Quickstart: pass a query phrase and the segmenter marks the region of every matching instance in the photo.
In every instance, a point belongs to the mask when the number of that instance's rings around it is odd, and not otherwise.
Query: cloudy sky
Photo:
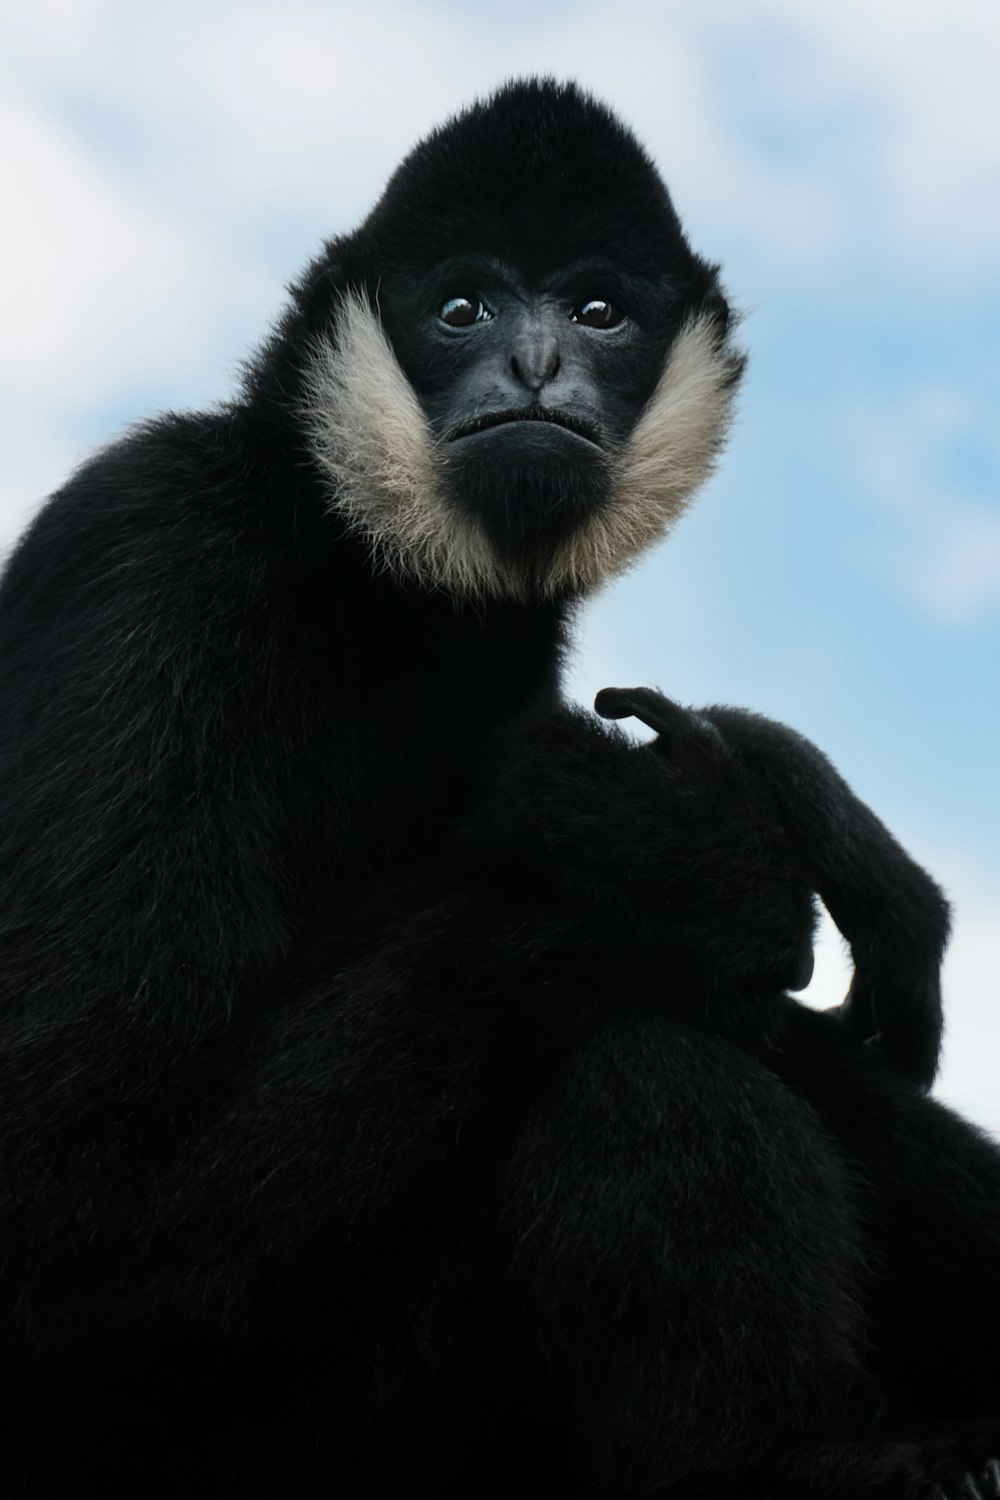
[[[118,0],[6,0],[0,18],[0,188],[7,227],[0,242],[0,381],[3,416],[0,545],[6,548],[35,507],[89,449],[162,406],[193,407],[229,393],[237,364],[281,306],[283,285],[326,236],[358,221],[404,149],[431,124],[509,75],[539,70],[582,80],[628,117],[659,161],[696,248],[724,265],[726,284],[743,310],[751,363],[739,422],[722,472],[661,552],[595,602],[586,617],[571,687],[585,702],[605,682],[653,681],[684,702],[739,702],[787,720],[815,739],[954,898],[958,919],[946,974],[949,1035],[940,1095],[1000,1131],[1000,119],[1000,9],[993,0],[678,0],[655,7],[629,0],[565,3],[481,3],[168,0],[154,7]],[[814,999],[838,998],[846,968],[834,941],[824,942]]]

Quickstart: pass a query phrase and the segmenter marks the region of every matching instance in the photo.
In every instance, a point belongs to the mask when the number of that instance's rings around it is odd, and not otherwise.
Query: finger
[[[602,717],[615,720],[635,717],[662,736],[669,739],[688,730],[690,716],[682,707],[653,689],[644,687],[628,688],[609,687],[599,691],[595,699],[595,711]]]
[[[595,697],[595,709],[602,717],[616,719],[635,717],[657,733],[656,749],[676,756],[683,750],[690,752],[695,764],[717,766],[720,755],[728,761],[724,737],[712,721],[699,712],[683,708],[654,689],[640,688],[604,688]]]

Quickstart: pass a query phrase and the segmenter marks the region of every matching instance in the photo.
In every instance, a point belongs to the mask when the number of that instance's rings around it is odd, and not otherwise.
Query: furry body
[[[952,1442],[954,1422],[997,1415],[998,1377],[988,1338],[1000,1311],[1000,1168],[996,1152],[837,1019],[801,1013],[780,991],[811,931],[816,874],[785,836],[766,770],[782,762],[764,734],[739,737],[739,803],[722,764],[669,766],[560,704],[558,680],[575,584],[616,571],[675,515],[719,446],[738,365],[714,271],[690,253],[659,180],[622,128],[575,91],[527,84],[470,113],[416,149],[361,232],[327,248],[231,408],[151,423],[89,462],[44,509],[13,556],[0,591],[0,1187],[4,1494],[43,1497],[321,1495],[597,1494],[914,1496],[996,1451],[989,1429]],[[615,344],[565,332],[563,404],[601,399],[587,372],[614,374],[598,455],[556,432],[560,462],[534,539],[522,511],[504,535],[491,482],[535,468],[540,432],[502,432],[435,460],[448,431],[435,375],[450,358],[476,382],[479,356],[406,310],[438,256],[485,245],[541,289],[541,317],[557,293],[542,262],[552,229],[524,189],[525,170],[546,186],[571,259],[597,238],[648,316]],[[920,1029],[916,1080],[932,1071],[939,1025],[935,972],[946,925],[932,885],[875,832],[873,869],[885,857],[887,928],[902,919],[926,993],[910,1017],[904,992],[884,1052]],[[356,423],[349,452],[338,442],[339,316],[354,296],[356,336],[415,402],[389,395],[382,490]],[[691,419],[670,424],[675,448],[643,438],[663,384]],[[573,161],[596,190],[574,211]],[[369,438],[386,411],[368,380]],[[480,398],[504,400],[502,358]],[[435,524],[399,510],[424,496]],[[900,949],[865,940],[865,964]],[[389,345],[372,318],[381,285]],[[628,223],[606,209],[623,193]]]

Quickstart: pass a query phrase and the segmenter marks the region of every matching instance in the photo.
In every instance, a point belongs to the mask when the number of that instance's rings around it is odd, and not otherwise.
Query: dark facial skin
[[[627,276],[606,261],[592,261],[531,279],[512,265],[493,259],[472,258],[442,265],[422,278],[406,277],[379,287],[379,305],[396,353],[423,406],[434,435],[444,446],[446,477],[454,502],[474,514],[502,553],[539,559],[608,499],[614,455],[631,433],[656,383],[674,325],[672,299],[665,290]]]

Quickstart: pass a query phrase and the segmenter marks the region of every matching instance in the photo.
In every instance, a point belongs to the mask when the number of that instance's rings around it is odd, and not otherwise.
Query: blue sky
[[[4,414],[0,546],[7,546],[34,507],[90,448],[165,405],[195,406],[228,393],[237,364],[281,305],[282,287],[325,235],[354,225],[412,139],[447,113],[508,75],[538,70],[581,79],[625,114],[659,161],[695,247],[722,263],[752,357],[739,422],[721,472],[669,542],[588,609],[571,685],[585,701],[605,682],[653,681],[684,702],[737,701],[787,720],[814,738],[954,897],[958,918],[946,975],[950,1030],[940,1094],[1000,1131],[1000,664],[1000,10],[993,0],[769,0],[517,5],[480,4],[168,1],[156,7],[80,0],[7,0],[0,23],[0,178],[7,228],[0,246],[0,381]],[[836,943],[825,941],[813,999],[837,999],[846,971]]]

